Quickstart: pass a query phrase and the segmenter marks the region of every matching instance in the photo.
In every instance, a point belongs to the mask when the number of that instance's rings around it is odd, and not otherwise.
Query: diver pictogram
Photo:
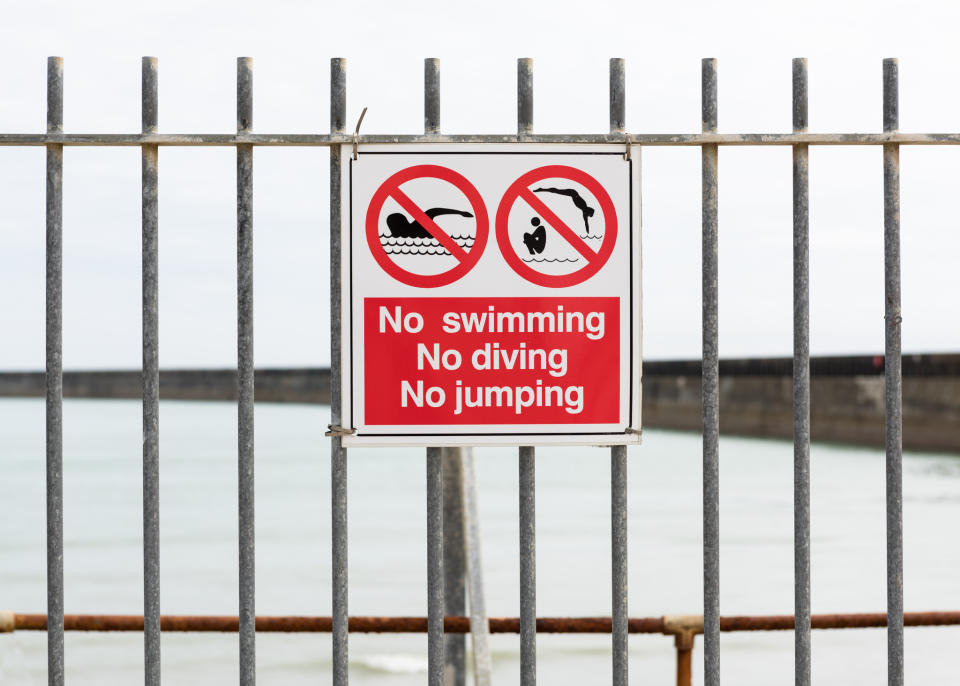
[[[465,177],[449,168],[436,165],[417,165],[397,172],[382,183],[372,198],[366,216],[367,243],[375,260],[392,277],[404,284],[424,288],[432,288],[446,285],[464,276],[479,261],[489,233],[489,223],[485,205],[478,191]],[[464,209],[436,206],[432,198],[452,196],[460,200]],[[408,183],[411,196],[400,187]]]
[[[574,205],[582,214],[586,233],[590,234],[589,218],[595,214],[594,208],[590,207],[576,189],[570,188],[537,188],[532,191],[535,193],[552,193],[569,197],[573,201]]]
[[[611,197],[598,181],[582,170],[562,165],[548,165],[528,172],[515,181],[503,196],[496,215],[497,242],[505,260],[517,274],[537,285],[555,288],[572,286],[587,280],[602,268],[612,254],[617,237],[617,216]],[[582,221],[582,232],[574,230],[572,226],[579,227]],[[525,231],[527,220],[533,231]]]

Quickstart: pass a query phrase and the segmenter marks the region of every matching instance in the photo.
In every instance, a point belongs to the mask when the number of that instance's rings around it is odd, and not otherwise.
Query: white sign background
[[[361,145],[357,161],[353,159],[351,145],[341,145],[342,179],[342,424],[357,431],[344,437],[344,445],[471,445],[624,444],[640,442],[641,311],[640,172],[639,148],[633,147],[630,161],[624,159],[625,146],[517,144],[422,144],[411,145]],[[364,300],[371,297],[412,298],[449,297],[571,297],[575,296],[614,297],[620,298],[620,411],[617,423],[601,424],[419,425],[369,425],[364,422]],[[465,276],[443,287],[423,288],[406,285],[384,271],[372,255],[366,237],[366,216],[373,196],[387,179],[403,169],[426,164],[443,166],[462,174],[479,191],[487,210],[489,233],[482,257]],[[496,214],[507,188],[523,174],[546,165],[565,165],[584,171],[599,182],[611,197],[617,216],[617,235],[611,256],[598,272],[582,283],[562,288],[542,287],[523,278],[505,261],[496,237]],[[440,206],[470,211],[469,202],[452,185],[440,180],[421,179],[402,184],[401,189],[422,209]],[[453,216],[435,218],[439,226],[474,228],[476,220]],[[386,200],[380,218],[401,210],[392,198]],[[443,267],[431,270],[440,273],[456,263],[448,256]],[[602,211],[590,218],[591,226],[600,226]],[[545,264],[534,266],[562,271],[572,268]],[[422,267],[403,256],[409,269]],[[548,227],[548,242],[560,240]],[[529,210],[521,198],[516,204]],[[567,225],[576,228],[575,217]]]

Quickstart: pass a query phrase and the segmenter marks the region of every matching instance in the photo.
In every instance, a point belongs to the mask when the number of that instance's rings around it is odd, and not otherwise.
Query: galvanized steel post
[[[794,398],[794,556],[795,598],[795,683],[799,686],[809,686],[811,677],[810,610],[810,497],[809,452],[810,430],[809,325],[809,253],[808,144],[798,144],[793,147],[793,263],[794,297],[793,302],[794,332],[793,390]],[[808,125],[807,59],[795,58],[792,65],[793,117],[793,132],[806,133]]]
[[[533,686],[536,682],[536,633],[537,629],[536,610],[536,530],[535,507],[535,448],[531,446],[519,447],[519,499],[520,573],[520,630],[521,686]]]
[[[143,512],[144,600],[144,657],[146,686],[159,686],[161,680],[160,665],[160,630],[159,457],[159,333],[158,310],[158,146],[144,144],[142,148],[142,350]],[[142,62],[142,133],[148,134],[156,133],[158,124],[158,81],[156,57],[143,57]]]
[[[627,501],[627,451],[625,445],[611,447],[611,554],[612,624],[612,682],[614,686],[628,686],[628,574]],[[611,134],[625,134],[625,72],[623,59],[613,58],[609,64],[609,117]]]
[[[64,628],[63,542],[62,381],[62,185],[63,145],[48,144],[46,159],[46,436],[46,511],[47,543],[47,629],[48,685],[62,686],[64,679]],[[49,56],[47,64],[47,134],[61,134],[63,130],[63,58]]]
[[[427,521],[428,622],[428,686],[443,686],[444,678],[444,626],[443,523],[442,448],[432,447],[427,449],[426,465]]]
[[[490,686],[492,678],[492,663],[489,645],[490,628],[486,609],[482,567],[481,537],[480,533],[477,488],[474,460],[473,448],[464,448],[461,462],[463,487],[462,492],[464,519],[465,550],[467,554],[467,570],[469,577],[470,611],[470,628],[472,636],[472,645],[474,673],[474,686]]]
[[[443,587],[443,615],[462,616],[465,612],[465,570],[462,489],[462,450],[458,448],[442,448],[441,454],[442,489]],[[424,62],[424,135],[440,135],[440,72],[439,59],[427,58]],[[444,686],[464,686],[466,675],[466,638],[462,633],[443,636]]]
[[[518,137],[529,135],[533,133],[533,58],[519,58],[517,64],[518,68],[517,75],[517,100],[518,122]]]
[[[720,659],[719,654],[720,631],[719,626],[719,365],[718,342],[718,148],[716,144],[704,144],[702,148],[702,350],[703,362],[702,385],[703,457],[703,554],[704,576],[704,665],[706,686],[719,686]],[[703,59],[702,64],[702,127],[704,133],[715,133],[717,129],[717,63],[715,59]]]
[[[240,681],[243,686],[254,686],[256,678],[255,639],[255,537],[254,514],[254,383],[253,338],[253,146],[246,144],[237,144],[237,306],[238,328],[238,498],[239,520],[239,605],[240,627],[239,631]],[[237,134],[248,133],[252,127],[253,106],[252,83],[252,59],[242,57],[237,59]]]
[[[332,630],[333,682],[335,686],[346,686],[349,678],[348,661],[348,581],[347,452],[342,446],[342,437],[333,429],[331,439],[331,496]],[[342,372],[341,328],[342,324],[341,285],[341,145],[331,145],[330,150],[330,199],[329,203],[331,355],[330,365],[331,427],[341,427]],[[343,134],[346,127],[346,59],[332,58],[330,64],[330,134]]]
[[[464,616],[466,612],[466,593],[465,578],[466,572],[464,522],[463,483],[463,448],[442,448],[443,526],[444,612],[444,616]],[[444,639],[445,686],[464,686],[466,678],[466,636],[462,634],[447,634]]]
[[[795,686],[809,686],[811,677],[810,600],[810,477],[809,453],[810,431],[809,313],[809,251],[808,144],[797,144],[793,149],[793,318],[794,351],[793,374],[794,414],[794,568],[795,590]],[[795,58],[792,65],[793,117],[793,131],[799,133],[806,132],[808,126],[807,59]]]
[[[533,686],[536,682],[536,536],[535,513],[535,449],[531,445],[519,448],[519,472],[520,622],[521,686]],[[521,57],[518,61],[517,93],[518,97],[518,139],[533,133],[533,59]]]
[[[883,147],[884,193],[885,294],[885,402],[886,424],[886,479],[888,684],[892,686],[901,686],[904,682],[903,647],[903,552],[902,529],[902,399],[901,310],[900,221],[900,190],[899,145],[886,143]],[[899,121],[898,60],[886,58],[883,62],[883,129],[885,133],[897,132]]]

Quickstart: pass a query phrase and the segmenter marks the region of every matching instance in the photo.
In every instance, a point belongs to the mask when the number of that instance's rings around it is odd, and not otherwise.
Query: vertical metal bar
[[[683,640],[678,635],[675,640],[676,662],[676,686],[692,686],[692,674],[693,668],[692,663],[693,641],[692,636],[690,642]]]
[[[427,475],[427,543],[428,591],[428,686],[443,686],[444,674],[443,641],[444,637],[443,626],[444,616],[443,539],[443,492],[442,469],[442,448],[433,447],[427,449],[426,463]]]
[[[811,678],[810,559],[810,477],[809,452],[810,430],[809,323],[809,251],[808,144],[800,144],[793,147],[793,281],[794,352],[793,371],[794,418],[794,529],[795,607],[795,686],[809,686]],[[797,58],[792,62],[793,132],[806,132],[808,127],[807,59]]]
[[[900,190],[899,145],[886,143],[883,147],[884,190],[885,294],[885,370],[887,543],[888,683],[892,686],[901,686],[904,682],[903,647],[903,553],[902,530],[902,403],[901,316],[900,225]],[[886,58],[883,62],[883,132],[896,132],[899,124],[898,60]]]
[[[474,686],[490,686],[492,679],[492,664],[489,643],[489,626],[485,602],[482,567],[481,540],[479,520],[477,487],[473,452],[473,448],[464,448],[463,452],[462,465],[462,493],[464,517],[464,525],[469,581],[470,611],[474,672]]]
[[[625,129],[625,62],[623,58],[611,58],[609,62],[609,121],[611,133],[623,133]]]
[[[535,449],[531,446],[524,446],[519,449],[520,604],[521,686],[533,686],[536,682],[536,537],[535,514]],[[518,91],[518,138],[533,132],[533,59],[521,57],[518,61],[517,87]]]
[[[337,686],[346,686],[349,678],[348,667],[348,556],[347,519],[347,452],[342,446],[342,438],[334,433],[331,440],[332,575],[332,625],[333,683]],[[340,426],[342,420],[341,405],[342,392],[341,339],[342,314],[341,297],[341,146],[330,146],[330,252],[331,380],[331,423],[334,428]],[[346,128],[346,59],[332,58],[330,64],[330,133],[344,133]]]
[[[256,678],[255,643],[255,538],[254,515],[254,388],[253,329],[253,145],[237,145],[237,288],[238,344],[238,433],[239,569],[239,624],[240,682],[245,686],[253,686]],[[241,134],[251,132],[253,109],[252,59],[242,57],[237,59],[237,132]]]
[[[612,600],[612,682],[614,686],[628,686],[628,574],[627,503],[627,477],[626,446],[612,446],[611,451],[611,533],[612,559],[611,578]],[[609,64],[609,116],[611,133],[623,133],[625,129],[625,72],[623,59],[613,57]]]
[[[521,665],[521,686],[533,686],[536,682],[536,537],[535,514],[535,448],[531,446],[522,446],[519,450],[520,583],[520,643]]]
[[[443,531],[444,615],[461,616],[466,614],[466,596],[465,577],[466,567],[464,539],[463,468],[463,448],[450,448],[442,449],[443,511]],[[464,686],[466,681],[466,634],[451,634],[444,637],[445,686]]]
[[[442,507],[443,569],[443,614],[461,616],[465,613],[465,573],[462,489],[462,451],[458,448],[443,448],[441,463],[443,487]],[[438,58],[427,58],[424,62],[424,131],[426,135],[438,135],[440,131],[440,67]],[[445,686],[463,686],[465,680],[466,638],[464,634],[444,635],[443,644]]]
[[[63,516],[62,455],[62,182],[63,145],[51,144],[47,146],[46,175],[46,465],[47,585],[48,685],[62,686],[64,679],[64,653]],[[63,58],[49,56],[47,64],[47,133],[63,133]]]
[[[702,145],[702,328],[703,367],[702,378],[703,453],[703,540],[704,588],[704,665],[706,686],[719,686],[719,642],[720,638],[719,615],[719,368],[718,341],[718,149],[716,144]],[[717,61],[709,58],[702,60],[702,128],[704,133],[714,133],[717,129]]]
[[[612,549],[612,615],[613,681],[614,686],[628,686],[628,573],[627,506],[627,475],[626,446],[611,447],[611,527]]]
[[[159,686],[161,680],[160,661],[159,468],[159,335],[158,312],[158,146],[142,145],[142,391],[143,413],[143,539],[144,573],[144,652],[146,686]],[[143,134],[156,133],[158,124],[158,78],[156,57],[143,57],[142,62],[142,130]]]
[[[518,69],[517,75],[518,113],[518,136],[530,135],[533,130],[533,58],[520,58],[517,65]]]
[[[424,130],[427,135],[440,134],[440,75],[439,60],[435,58],[427,58],[424,62]]]

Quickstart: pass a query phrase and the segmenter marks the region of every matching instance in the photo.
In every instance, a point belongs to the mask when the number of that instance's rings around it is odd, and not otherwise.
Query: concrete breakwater
[[[884,445],[884,362],[882,356],[811,358],[811,431],[813,440],[875,445]],[[787,438],[792,436],[793,409],[792,358],[721,360],[720,379],[720,417],[722,434]],[[905,449],[960,452],[960,354],[906,355],[903,359],[903,437]],[[643,369],[643,427],[697,431],[701,428],[700,361],[645,361]],[[256,400],[266,402],[329,403],[329,369],[303,368],[297,369],[262,369],[255,372]],[[228,400],[237,398],[236,370],[162,370],[159,389],[162,399],[201,400]],[[69,371],[64,373],[64,396],[94,398],[141,398],[140,371]],[[0,372],[0,397],[43,397],[46,391],[43,372]]]

